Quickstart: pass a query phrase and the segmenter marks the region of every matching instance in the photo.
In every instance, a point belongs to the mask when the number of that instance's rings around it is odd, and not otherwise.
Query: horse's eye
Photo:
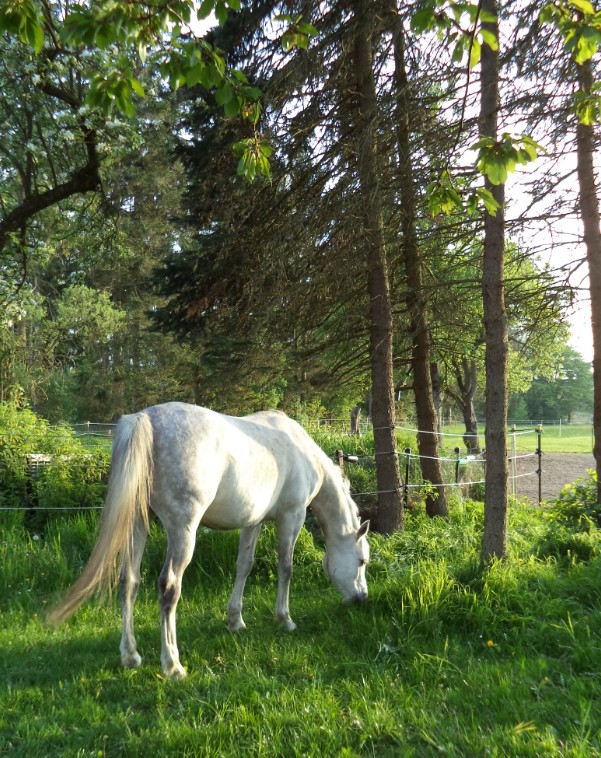
[[[364,566],[369,562],[368,559],[361,559],[359,565],[360,567]]]

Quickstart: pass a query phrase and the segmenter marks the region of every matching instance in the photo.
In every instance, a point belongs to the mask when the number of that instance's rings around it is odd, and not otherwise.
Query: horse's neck
[[[311,503],[311,507],[318,521],[327,541],[338,536],[344,536],[356,530],[356,517],[352,509],[351,504],[344,491],[342,482],[335,481],[332,475],[327,474],[321,488]]]

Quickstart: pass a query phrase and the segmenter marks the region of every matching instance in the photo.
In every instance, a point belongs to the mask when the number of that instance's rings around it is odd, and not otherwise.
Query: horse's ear
[[[370,521],[366,519],[361,525],[357,532],[356,536],[356,540],[359,541],[362,537],[366,536],[369,530],[370,525]]]

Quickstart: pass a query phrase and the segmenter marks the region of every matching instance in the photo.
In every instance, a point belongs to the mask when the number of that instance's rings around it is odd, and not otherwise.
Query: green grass
[[[516,502],[511,509],[508,559],[482,571],[478,560],[483,506],[455,501],[449,521],[427,519],[420,511],[407,514],[407,530],[390,538],[372,535],[372,561],[368,569],[371,599],[364,607],[343,607],[320,570],[321,547],[303,529],[297,550],[290,607],[299,629],[293,634],[282,633],[273,620],[276,586],[274,533],[263,534],[245,598],[246,633],[232,635],[225,626],[225,608],[231,589],[237,544],[236,534],[201,532],[195,559],[186,574],[178,616],[179,649],[190,676],[182,682],[165,681],[160,673],[158,612],[154,588],[164,548],[162,531],[154,529],[145,555],[143,588],[136,610],[137,635],[144,662],[140,670],[126,671],[119,666],[120,619],[116,601],[88,603],[71,622],[53,631],[41,621],[46,606],[80,570],[94,540],[95,516],[80,516],[51,521],[42,535],[28,535],[15,516],[2,514],[0,538],[0,753],[15,756],[493,756],[601,756],[601,637],[601,534],[593,527],[559,525],[547,512]]]
[[[550,453],[592,453],[593,441],[591,424],[564,424],[543,427],[541,442],[543,452]],[[537,426],[516,424],[515,444],[517,452],[534,452],[538,446]],[[452,435],[443,437],[443,443],[446,448],[451,449],[455,446],[460,446],[463,450],[463,443],[461,439],[463,427],[459,425],[447,425],[444,429],[445,435]],[[508,434],[508,449],[512,451],[512,442],[513,434]],[[484,447],[484,426],[480,426],[481,444]]]

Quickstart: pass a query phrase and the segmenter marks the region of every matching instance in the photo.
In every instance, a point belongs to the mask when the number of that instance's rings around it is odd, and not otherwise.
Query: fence
[[[538,503],[542,501],[543,460],[541,439],[542,429],[540,423],[536,429],[512,429],[509,433],[510,494],[516,495],[516,481],[525,477],[536,477],[538,484]],[[474,454],[462,453],[458,445],[452,448],[447,444],[450,439],[463,439],[463,433],[436,433],[444,443],[440,447],[452,449],[452,453],[440,457],[445,487],[457,488],[462,492],[472,493],[474,489],[485,484],[485,473],[486,459],[485,454]],[[421,477],[420,455],[406,447],[402,452],[398,452],[401,471],[404,503],[408,503],[410,494],[426,487]],[[45,467],[54,464],[52,456],[32,453],[26,456],[25,464],[27,480],[25,502],[29,503],[18,508],[0,507],[0,510],[30,510],[34,501],[34,485],[39,481]],[[78,438],[100,439],[109,443],[115,424],[85,422],[72,427],[74,436]],[[309,430],[329,431],[337,428],[350,433],[350,422],[332,419],[318,419],[303,424]],[[335,456],[343,469],[345,461],[361,464],[364,468],[375,467],[375,457],[370,455],[360,456],[348,456],[340,449]],[[517,452],[516,440],[521,435],[537,435],[537,445],[529,452]],[[352,493],[357,501],[378,498],[378,491]],[[407,427],[396,427],[400,432],[418,435],[418,429]],[[370,428],[368,420],[364,420],[360,428],[366,430]],[[43,508],[47,510],[64,510],[61,508]]]
[[[86,423],[74,424],[71,427],[75,437],[80,438],[98,437],[103,438],[111,437],[116,424],[89,422],[84,422]]]
[[[518,430],[514,428],[509,433],[510,441],[509,461],[510,473],[509,478],[510,494],[516,495],[516,480],[525,477],[537,477],[538,487],[538,503],[542,503],[542,426],[538,425],[536,429]],[[486,452],[462,455],[460,448],[455,445],[452,456],[441,456],[437,458],[443,471],[443,482],[440,486],[456,488],[463,492],[472,492],[475,487],[485,485]],[[424,483],[421,474],[420,461],[422,457],[407,447],[402,453],[398,453],[402,480],[402,488],[404,504],[408,504],[410,492],[419,490],[433,485]],[[536,434],[537,446],[533,453],[517,453],[516,438],[519,436]],[[374,462],[375,458],[371,456],[346,455],[342,450],[337,450],[335,456],[344,473],[344,461],[356,463],[370,461]],[[358,500],[377,497],[378,491],[353,493],[353,497]],[[435,432],[441,438],[464,438],[463,434]],[[524,463],[532,461],[532,466],[527,470],[518,472],[518,460]],[[400,431],[418,434],[420,430],[404,427],[395,427]]]

